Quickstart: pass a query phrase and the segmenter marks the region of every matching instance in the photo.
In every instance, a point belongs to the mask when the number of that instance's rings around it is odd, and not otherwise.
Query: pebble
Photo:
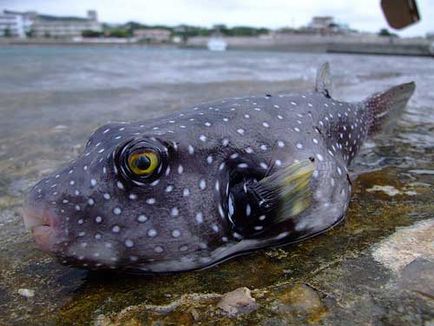
[[[236,316],[240,314],[249,313],[257,309],[256,301],[251,295],[251,291],[246,287],[242,287],[232,291],[224,294],[222,298],[217,305],[217,307],[224,311],[227,315],[232,316]]]

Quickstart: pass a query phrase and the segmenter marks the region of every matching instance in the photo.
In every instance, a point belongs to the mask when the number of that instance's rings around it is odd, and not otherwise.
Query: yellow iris
[[[154,172],[159,165],[159,157],[157,153],[149,150],[144,151],[134,152],[128,156],[128,165],[130,169],[133,173],[137,175],[142,176],[148,175]]]

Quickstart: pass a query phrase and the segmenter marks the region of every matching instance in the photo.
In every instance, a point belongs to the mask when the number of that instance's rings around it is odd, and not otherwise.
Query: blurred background
[[[314,322],[329,324],[406,324],[423,325],[426,320],[432,320],[432,293],[425,285],[432,284],[433,265],[419,264],[397,276],[370,256],[371,249],[401,226],[410,226],[433,217],[432,201],[434,178],[434,1],[422,0],[417,1],[421,21],[404,29],[394,30],[388,26],[378,1],[295,1],[273,0],[232,1],[188,0],[171,1],[107,0],[67,1],[35,0],[11,1],[0,0],[0,324],[10,325],[37,324],[125,324],[117,312],[134,305],[140,316],[126,314],[136,325],[157,322],[188,324],[199,321],[216,325],[224,320],[204,308],[213,305],[199,299],[175,307],[164,316],[139,304],[165,305],[187,293],[223,293],[245,285],[263,295],[262,310],[244,318],[244,322],[278,325]],[[285,92],[312,91],[316,69],[325,61],[330,62],[334,89],[331,96],[341,100],[358,101],[373,93],[403,82],[416,81],[416,91],[403,115],[393,123],[395,128],[368,142],[353,165],[355,171],[365,171],[355,184],[353,198],[345,225],[323,236],[284,250],[267,250],[229,262],[202,272],[149,278],[106,277],[63,266],[35,249],[21,218],[22,196],[28,187],[66,162],[76,158],[92,131],[108,121],[135,121],[153,118],[207,101],[226,97]],[[408,244],[394,243],[394,248],[402,247],[416,257],[426,257]],[[432,239],[434,232],[431,224],[420,233]],[[425,298],[416,292],[429,291]]]

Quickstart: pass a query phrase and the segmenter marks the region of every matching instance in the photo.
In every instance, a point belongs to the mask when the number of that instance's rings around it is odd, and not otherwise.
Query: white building
[[[13,37],[26,38],[26,33],[30,31],[31,21],[30,16],[23,15],[23,14],[4,10],[0,15],[0,37]]]
[[[33,21],[32,28],[33,35],[37,37],[71,38],[81,36],[82,32],[86,30],[101,32],[102,30],[102,25],[98,21],[96,11],[90,10],[85,18],[79,17],[64,17],[44,15],[37,15]]]
[[[82,32],[86,30],[90,30],[98,32],[102,32],[102,25],[98,22],[96,11],[90,9],[87,13],[87,17],[64,17],[38,14],[35,12],[17,12],[5,10],[0,16],[0,36],[25,37],[28,35],[35,37],[71,38],[81,36]]]
[[[312,17],[312,19],[308,26],[310,28],[316,30],[321,30],[330,28],[330,26],[334,24],[334,18],[330,16],[314,16],[316,17]]]
[[[143,41],[159,43],[165,43],[170,42],[171,34],[171,32],[164,29],[155,28],[151,29],[138,29],[134,31],[133,35],[138,39]]]

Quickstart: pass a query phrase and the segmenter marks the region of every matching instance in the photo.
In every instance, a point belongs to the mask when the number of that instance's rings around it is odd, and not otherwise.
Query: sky
[[[55,15],[85,16],[88,9],[96,9],[100,22],[117,23],[123,23],[129,21],[135,21],[150,25],[157,24],[173,25],[184,24],[197,25],[210,27],[215,24],[225,24],[229,26],[242,25],[271,28],[290,27],[299,27],[307,24],[313,16],[322,16],[327,15],[334,16],[337,22],[347,24],[352,28],[364,31],[376,32],[387,25],[380,6],[380,0],[216,0],[0,0],[0,10],[5,9],[24,11],[34,10],[40,13]],[[416,0],[422,21],[401,31],[393,31],[402,36],[424,36],[428,32],[434,32],[434,0]]]

